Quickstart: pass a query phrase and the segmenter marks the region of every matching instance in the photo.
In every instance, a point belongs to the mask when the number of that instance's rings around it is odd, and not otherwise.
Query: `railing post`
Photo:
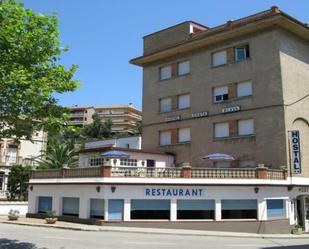
[[[280,166],[280,168],[283,172],[283,178],[286,179],[287,179],[288,175],[288,171],[286,167],[284,166]]]
[[[106,163],[102,166],[101,167],[101,177],[111,177],[111,169],[112,167],[109,162],[108,164]]]
[[[29,174],[29,179],[33,179],[34,178],[35,170],[31,170]]]
[[[64,165],[61,169],[60,172],[60,176],[63,178],[65,178],[67,171],[69,168],[68,167]]]
[[[183,163],[182,166],[182,177],[185,178],[191,178],[191,167],[189,163]]]
[[[268,173],[267,168],[263,165],[265,164],[258,164],[258,167],[256,169],[256,178],[259,179],[268,179]]]

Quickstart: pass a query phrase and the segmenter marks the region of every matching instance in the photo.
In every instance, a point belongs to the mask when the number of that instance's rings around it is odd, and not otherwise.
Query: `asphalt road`
[[[237,238],[198,236],[163,235],[114,232],[96,232],[76,231],[59,229],[24,226],[9,224],[0,224],[0,249],[93,249],[145,249],[203,249],[207,248],[212,249],[238,249],[242,248],[247,249],[279,249],[283,248],[288,249],[309,249],[309,239],[275,239]]]

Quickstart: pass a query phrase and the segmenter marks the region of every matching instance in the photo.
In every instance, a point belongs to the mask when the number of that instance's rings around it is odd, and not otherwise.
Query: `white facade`
[[[130,137],[116,138],[112,139],[108,139],[96,141],[85,143],[85,144],[84,148],[88,149],[89,148],[95,148],[100,147],[106,145],[112,145],[113,147],[124,148],[137,149],[141,149],[141,140],[142,140],[141,136],[132,136]]]

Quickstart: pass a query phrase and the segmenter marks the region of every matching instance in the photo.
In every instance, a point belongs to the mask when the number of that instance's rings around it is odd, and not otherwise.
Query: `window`
[[[242,168],[252,168],[256,167],[256,165],[255,161],[251,160],[244,160],[239,162],[239,167]]]
[[[90,217],[93,218],[100,219],[104,219],[104,199],[90,199]]]
[[[225,122],[226,123],[219,123],[215,124],[214,130],[214,134],[215,138],[221,138],[228,137],[229,135],[229,123]]]
[[[4,189],[3,185],[4,181],[4,173],[0,172],[0,190],[3,190]]]
[[[178,74],[179,76],[189,74],[190,72],[190,63],[189,61],[186,61],[178,63]]]
[[[248,119],[246,120],[239,120],[238,123],[238,135],[241,136],[250,135],[254,134],[254,124],[253,119]]]
[[[190,142],[191,138],[190,132],[190,128],[180,128],[182,129],[178,129],[178,142],[181,143]]]
[[[250,96],[252,95],[252,82],[248,81],[250,82],[246,82],[238,83],[237,86],[237,97],[241,97]]]
[[[221,208],[222,215],[222,219],[257,219],[257,201],[252,199],[250,200],[251,199],[247,200],[222,200],[221,203],[222,207]]]
[[[52,211],[52,197],[40,196],[38,198],[38,213],[46,213]]]
[[[178,109],[183,109],[190,108],[190,94],[186,94],[184,95],[179,95],[178,98]]]
[[[122,199],[109,199],[108,202],[108,220],[123,220],[124,204],[124,200]]]
[[[120,161],[120,165],[123,166],[131,166],[136,167],[137,165],[137,160],[135,159],[121,158]]]
[[[166,67],[161,67],[160,70],[160,80],[163,80],[171,78],[172,74],[171,66],[164,66]]]
[[[230,168],[231,166],[231,162],[227,161],[218,161],[214,162],[214,167],[217,168]]]
[[[227,64],[227,51],[225,50],[217,52],[216,52],[212,54],[212,63],[213,67],[214,67]]]
[[[92,166],[100,166],[104,164],[104,158],[90,158],[89,165]]]
[[[236,61],[241,61],[246,59],[250,57],[249,50],[249,46],[247,45],[243,46],[240,46],[235,48],[235,57]]]
[[[223,101],[228,100],[228,87],[226,86],[222,87],[217,87],[213,89],[214,103],[222,102]]]
[[[162,146],[166,145],[170,145],[171,143],[171,131],[160,131],[160,145]]]
[[[170,201],[168,200],[150,200],[136,199],[132,199],[131,202],[131,218],[132,220],[137,219],[152,219],[150,220],[159,219],[170,219]]]
[[[62,213],[63,215],[72,216],[78,217],[79,215],[79,198],[65,197],[63,197],[63,203]]]
[[[177,203],[177,219],[214,219],[214,209],[215,203],[214,205],[214,200],[178,200]]]
[[[283,199],[270,199],[268,200],[267,201],[267,217],[270,218],[282,218],[286,216],[285,214],[284,201]]]
[[[160,112],[170,112],[172,109],[172,99],[170,98],[162,98],[164,99],[160,99]]]

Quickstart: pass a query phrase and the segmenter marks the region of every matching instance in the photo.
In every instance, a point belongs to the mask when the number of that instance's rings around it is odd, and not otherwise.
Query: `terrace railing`
[[[265,167],[249,168],[191,168],[190,166],[178,167],[158,168],[136,167],[114,167],[107,165],[106,166],[92,167],[78,168],[70,169],[66,168],[49,170],[37,170],[31,171],[30,177],[31,179],[52,178],[74,178],[97,177],[127,177],[150,178],[195,178],[218,179],[260,179],[279,180],[283,180],[287,178],[287,169],[269,169]]]

